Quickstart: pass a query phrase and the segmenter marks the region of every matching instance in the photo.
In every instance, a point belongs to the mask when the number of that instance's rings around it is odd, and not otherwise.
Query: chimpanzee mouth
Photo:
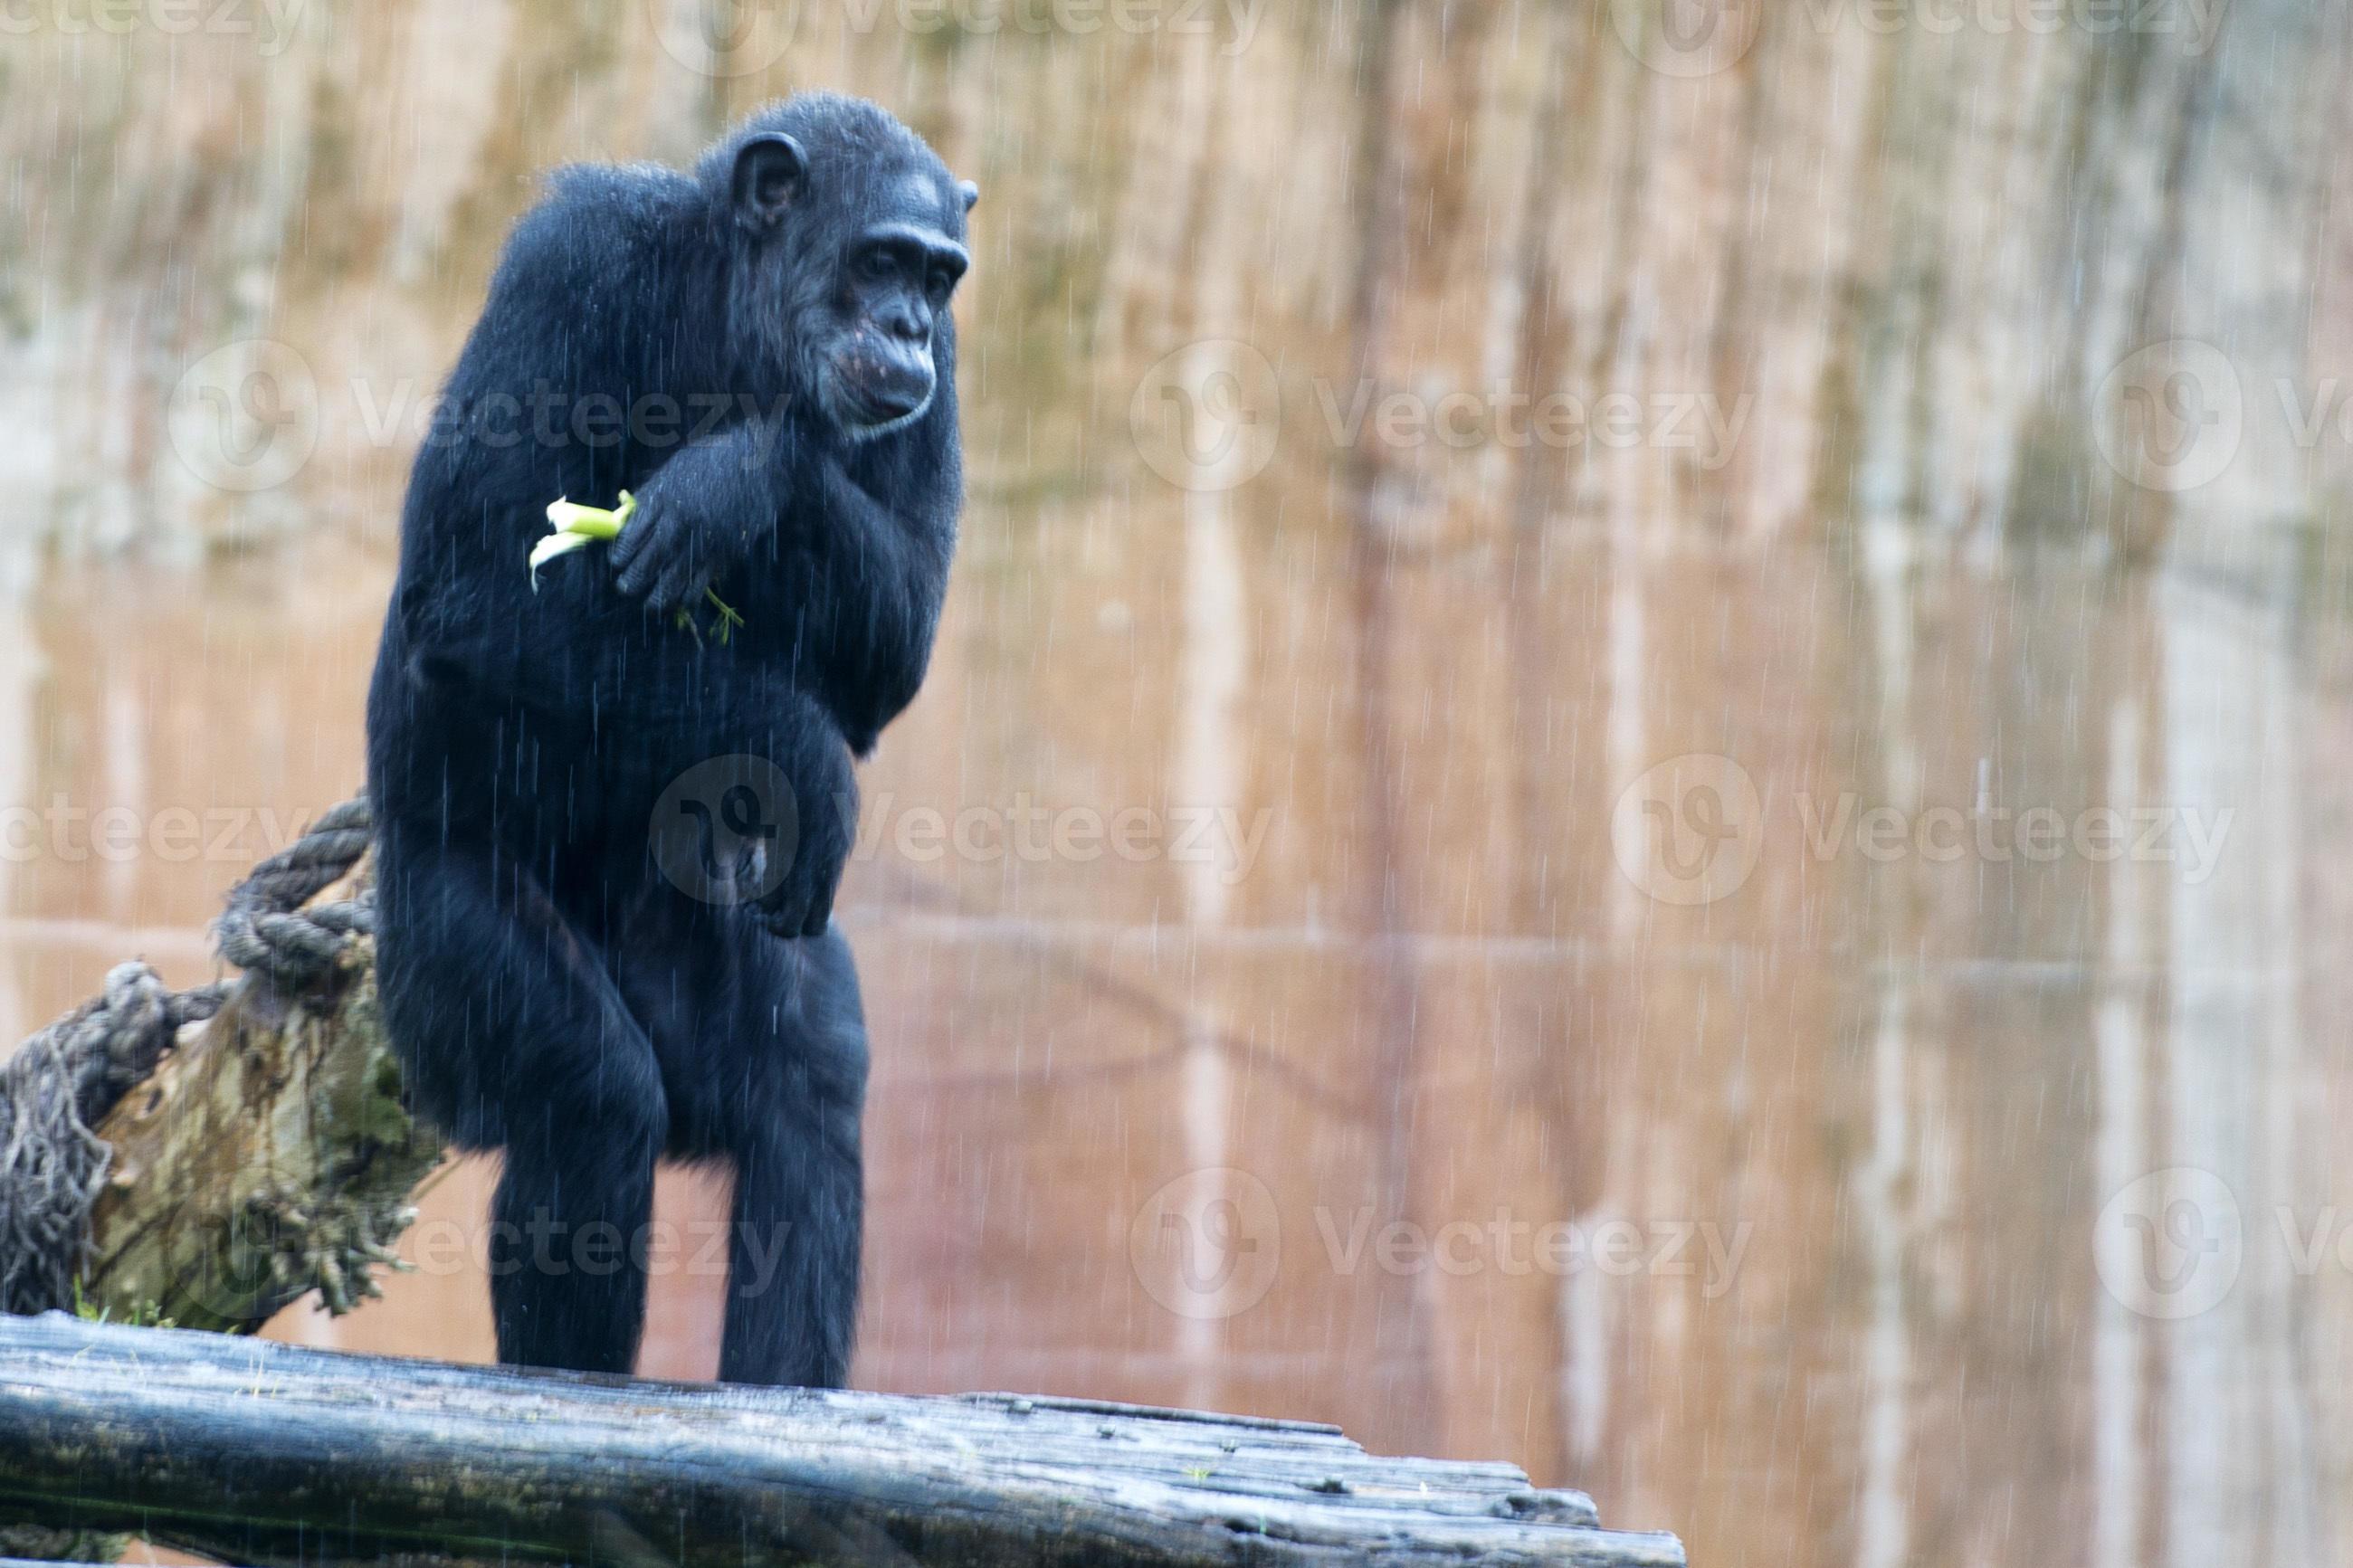
[[[870,387],[852,376],[836,370],[826,378],[836,420],[847,432],[860,439],[871,438],[902,427],[920,418],[927,411],[933,389],[926,385],[918,395],[910,396],[906,392]]]

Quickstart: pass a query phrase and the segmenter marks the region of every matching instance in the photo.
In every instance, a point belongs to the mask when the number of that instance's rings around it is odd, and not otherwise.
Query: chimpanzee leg
[[[669,1130],[664,1089],[649,1040],[626,1007],[601,956],[526,868],[486,845],[445,838],[440,828],[386,823],[379,840],[380,988],[393,1037],[401,1043],[419,1109],[466,1148],[503,1147],[505,1168],[493,1202],[490,1282],[501,1362],[628,1373],[641,1334],[646,1294],[641,1248],[649,1219],[653,1164]]]
[[[731,1037],[738,1046],[765,1025],[765,1057],[724,1131],[736,1164],[730,1287],[720,1365],[723,1381],[836,1387],[845,1384],[853,1343],[860,1282],[863,1206],[860,1123],[868,1065],[868,1044],[856,973],[847,941],[831,927],[820,936],[786,944],[754,930],[744,936],[744,963],[754,972],[767,970],[777,999],[744,1018]]]
[[[654,1164],[659,1137],[641,1107],[607,1102],[594,1092],[547,1096],[543,1122],[510,1140],[494,1202],[489,1265],[501,1362],[628,1374],[633,1368],[643,1329],[646,1298],[642,1249],[650,1220]]]
[[[835,928],[818,937],[786,942],[771,935],[744,910],[714,910],[698,913],[700,965],[674,965],[666,974],[629,959],[623,982],[639,1016],[648,1019],[661,1058],[673,1120],[670,1152],[677,1157],[733,1166],[729,1291],[718,1375],[731,1382],[839,1387],[847,1375],[855,1325],[862,1227],[862,1174],[860,1126],[867,1069],[867,1041],[857,980],[848,943]]]

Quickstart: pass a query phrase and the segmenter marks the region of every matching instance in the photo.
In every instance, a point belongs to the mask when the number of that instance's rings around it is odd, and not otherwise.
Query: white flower
[[[622,490],[618,508],[610,510],[589,507],[561,499],[546,507],[546,515],[552,532],[533,546],[527,562],[533,587],[536,592],[538,569],[546,562],[597,541],[615,538],[634,514],[637,500],[630,491]]]

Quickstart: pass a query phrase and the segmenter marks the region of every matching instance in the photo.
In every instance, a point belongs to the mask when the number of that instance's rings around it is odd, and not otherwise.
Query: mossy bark
[[[392,1263],[391,1245],[412,1215],[406,1194],[440,1157],[439,1142],[402,1108],[399,1068],[380,1027],[370,941],[355,940],[331,976],[301,996],[283,997],[263,978],[250,977],[209,1023],[191,1026],[149,1079],[133,1089],[95,1131],[114,1148],[113,1170],[92,1215],[93,1262],[84,1276],[85,1310],[117,1321],[250,1333],[290,1301],[316,1288],[331,1310],[343,1311],[375,1291],[371,1270]]]

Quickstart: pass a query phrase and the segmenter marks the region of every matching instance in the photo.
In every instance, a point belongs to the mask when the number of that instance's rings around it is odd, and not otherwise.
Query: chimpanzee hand
[[[821,935],[828,924],[841,868],[838,862],[828,868],[813,861],[797,861],[775,889],[754,903],[750,911],[754,921],[772,935],[786,940]]]
[[[665,616],[693,605],[718,578],[744,560],[754,542],[776,524],[776,479],[758,426],[742,426],[724,435],[684,447],[666,462],[637,493],[638,511],[614,542],[612,557],[621,592],[644,598],[649,612]]]
[[[819,741],[814,755],[804,746],[805,765],[797,773],[803,795],[792,803],[793,831],[779,847],[785,857],[780,876],[752,904],[750,915],[770,933],[786,939],[821,935],[827,928],[842,873],[851,849],[858,808],[856,782],[848,748]],[[795,723],[790,709],[778,715],[781,722]],[[765,750],[779,750],[773,736]]]

